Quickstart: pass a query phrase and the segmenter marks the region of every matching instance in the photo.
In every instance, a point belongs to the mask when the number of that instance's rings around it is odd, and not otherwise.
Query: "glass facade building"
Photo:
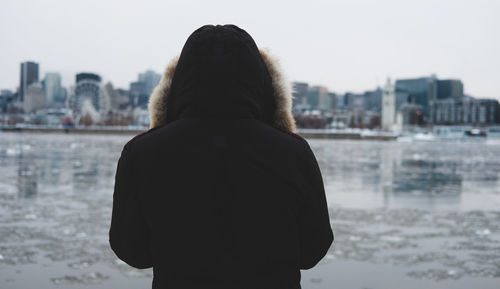
[[[309,86],[308,83],[302,82],[294,82],[292,84],[292,88],[293,102],[292,104],[293,108],[297,108],[298,109],[303,108],[306,103],[306,99]]]
[[[161,75],[151,70],[139,74],[138,80],[139,82],[143,82],[145,87],[145,94],[150,95],[155,87],[157,86],[161,78]]]
[[[137,81],[139,82],[134,82],[130,83],[129,95],[130,99],[130,103],[131,103],[133,107],[141,106],[146,107],[149,99],[149,94],[147,94],[146,88],[146,84],[143,82]]]
[[[42,81],[45,92],[46,102],[47,106],[55,102],[59,102],[64,101],[63,98],[63,90],[61,86],[61,75],[58,73],[46,73],[43,82]]]
[[[20,70],[20,76],[19,97],[19,101],[24,102],[25,96],[27,89],[30,84],[37,83],[39,80],[39,65],[38,63],[27,61],[29,62],[25,62],[21,63]]]
[[[449,99],[438,100],[434,101],[431,108],[431,112],[432,122],[435,124],[449,125],[466,124],[483,125],[496,124],[500,123],[500,109],[499,102],[494,99],[455,98],[447,98]]]
[[[437,83],[437,99],[456,98],[461,98],[464,96],[463,89],[463,85],[462,81],[453,79],[448,79],[450,80],[438,80]]]
[[[437,78],[433,76],[431,77],[427,77],[412,79],[402,79],[396,80],[395,84],[396,104],[396,112],[405,103],[412,103],[416,104],[421,105],[423,109],[424,119],[428,122],[430,119],[430,103],[437,98]]]

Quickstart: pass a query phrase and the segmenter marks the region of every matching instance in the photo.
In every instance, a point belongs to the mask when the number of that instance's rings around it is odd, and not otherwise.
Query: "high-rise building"
[[[400,79],[396,80],[395,84],[396,102],[396,110],[399,110],[402,104],[407,103],[412,103],[416,104],[421,105],[423,109],[424,119],[428,120],[430,115],[430,103],[437,98],[437,79],[434,75],[430,77],[426,77],[411,79]]]
[[[20,70],[20,75],[19,98],[19,102],[23,102],[25,98],[25,94],[28,86],[39,81],[39,64],[34,62],[28,61],[26,62],[21,63]]]
[[[345,110],[347,108],[346,95],[344,94],[337,94],[335,101],[335,107],[336,109]]]
[[[383,89],[382,102],[382,129],[387,131],[391,131],[394,129],[395,115],[395,101],[394,86],[388,77],[386,84]]]
[[[45,93],[46,100],[45,101],[47,106],[49,106],[55,102],[61,101],[62,97],[62,93],[63,95],[61,84],[61,77],[59,73],[46,73],[43,81],[43,85]]]
[[[454,79],[450,79],[448,80],[438,80],[437,83],[437,99],[457,98],[461,98],[464,97],[463,90],[463,84],[461,80]]]
[[[101,109],[102,103],[102,95],[101,78],[99,75],[92,73],[80,73],[76,75],[76,82],[71,100],[70,106],[75,110],[80,111],[84,102],[89,101],[95,110],[98,111]]]
[[[58,103],[62,103],[63,105],[66,101],[68,97],[68,92],[67,88],[63,87],[61,87],[61,92],[58,99],[57,97],[55,101]]]
[[[12,102],[13,95],[12,91],[8,90],[0,90],[0,112],[5,112],[7,109],[7,105],[11,100]]]
[[[364,94],[364,109],[367,110],[373,111],[379,113],[381,113],[382,107],[382,96],[383,92],[381,88],[377,87],[378,88],[372,91],[366,91]]]
[[[24,92],[25,96],[23,103],[23,108],[25,113],[31,113],[37,110],[45,108],[46,103],[45,102],[46,97],[44,91],[43,86],[40,82],[36,82],[31,84],[25,88]]]
[[[141,106],[145,107],[147,105],[149,98],[149,94],[147,94],[146,88],[146,84],[143,82],[137,81],[139,82],[134,82],[130,83],[130,87],[129,91],[130,101],[133,107]]]
[[[138,79],[138,81],[144,83],[145,94],[149,96],[152,92],[152,90],[156,87],[159,82],[161,78],[161,75],[151,70],[139,74]]]
[[[308,89],[306,97],[307,97],[307,105],[312,109],[327,110],[331,109],[331,97],[328,92],[327,88],[322,86],[313,86]]]
[[[119,97],[114,88],[111,82],[109,82],[105,84],[103,88],[103,92],[108,103],[106,105],[108,109],[118,109],[119,105]]]
[[[330,109],[335,109],[337,105],[337,97],[336,93],[332,92],[327,92],[330,104],[329,110]]]
[[[306,100],[308,88],[308,83],[302,82],[292,82],[292,89],[293,101],[292,105],[294,109],[295,110],[299,110],[303,108],[306,104]]]

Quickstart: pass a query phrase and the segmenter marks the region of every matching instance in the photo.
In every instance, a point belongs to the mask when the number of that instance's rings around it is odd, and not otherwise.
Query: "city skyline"
[[[500,21],[494,13],[500,10],[500,2],[483,0],[472,2],[447,0],[443,1],[354,1],[342,3],[311,1],[306,4],[288,3],[234,3],[227,1],[206,2],[196,1],[171,4],[153,1],[137,3],[108,1],[104,2],[90,1],[7,1],[3,5],[5,14],[0,20],[3,51],[0,55],[0,88],[15,90],[19,71],[18,63],[31,60],[41,63],[41,75],[54,71],[61,72],[64,87],[71,85],[75,74],[84,71],[97,73],[117,87],[126,88],[138,71],[154,70],[161,73],[170,59],[178,55],[188,35],[199,26],[209,23],[233,23],[248,31],[260,47],[267,48],[278,57],[290,81],[304,81],[327,86],[329,90],[341,93],[350,91],[359,92],[382,86],[386,79],[423,77],[435,73],[438,77],[448,79],[459,78],[465,83],[464,92],[480,98],[500,98],[500,88],[497,84],[500,74],[500,57],[496,54],[500,47],[500,40],[496,36]],[[17,21],[21,15],[24,23]]]
[[[17,75],[23,75],[22,68],[25,63],[35,63],[39,69],[37,73],[39,74],[40,81],[48,76],[56,74],[60,76],[61,82],[61,87],[68,88],[74,87],[76,83],[75,79],[78,77],[78,74],[87,73],[99,75],[101,78],[102,83],[110,83],[117,89],[123,89],[128,90],[131,84],[138,82],[140,78],[152,73],[158,75],[157,83],[163,74],[163,72],[159,72],[151,69],[147,69],[135,72],[135,78],[129,80],[123,86],[117,85],[111,79],[104,77],[99,73],[94,71],[78,70],[72,74],[69,75],[69,80],[65,80],[64,75],[58,70],[43,71],[41,63],[35,60],[26,60],[21,63]],[[363,89],[349,89],[342,91],[335,90],[321,83],[309,82],[304,80],[288,79],[291,86],[295,83],[305,83],[313,87],[322,87],[328,90],[328,92],[334,93],[339,95],[348,94],[356,94],[383,88],[384,84],[380,84],[376,86]],[[398,80],[431,78],[435,77],[443,78],[435,74],[427,74],[411,77],[388,77],[384,80],[387,82],[389,80],[393,82]],[[487,99],[496,99],[500,101],[500,97],[489,97],[479,96],[473,93],[468,92],[464,89],[464,95],[476,98]],[[19,78],[17,81],[18,86],[4,87],[0,87],[3,90],[8,90],[13,93],[20,92]],[[462,82],[462,78],[447,78],[451,80]],[[153,87],[150,83],[147,95],[149,96]]]
[[[396,79],[393,85],[389,77],[384,88],[378,87],[374,90],[361,93],[352,93],[338,94],[329,90],[324,86],[313,85],[303,82],[292,82],[293,103],[292,108],[298,127],[309,127],[318,128],[326,126],[343,127],[376,128],[382,126],[382,130],[411,130],[413,126],[420,126],[440,124],[451,125],[463,124],[490,125],[500,123],[499,101],[495,99],[476,98],[465,94],[463,82],[459,79],[441,79],[433,76],[408,79]],[[88,125],[95,123],[108,124],[147,123],[148,113],[146,109],[152,90],[160,80],[160,75],[151,70],[138,74],[137,81],[130,82],[129,91],[119,88],[115,90],[111,82],[102,82],[102,77],[96,73],[83,72],[76,74],[75,84],[69,90],[61,86],[61,78],[59,73],[46,73],[44,79],[39,81],[39,62],[25,62],[20,64],[20,89],[15,93],[3,89],[0,94],[0,111],[15,114],[21,112],[32,114],[29,119],[22,120],[39,124],[73,124],[73,116],[77,117],[79,124]],[[49,119],[47,115],[60,114]]]

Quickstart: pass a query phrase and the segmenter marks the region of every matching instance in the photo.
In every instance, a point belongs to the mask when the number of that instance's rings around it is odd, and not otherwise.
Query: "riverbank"
[[[119,126],[81,127],[65,128],[59,127],[32,126],[0,126],[0,131],[8,132],[29,133],[52,133],[75,134],[101,134],[124,135],[136,135],[147,130],[145,127],[117,127]],[[397,134],[374,131],[358,131],[314,129],[299,129],[298,134],[305,138],[312,139],[338,139],[361,140],[397,140]]]

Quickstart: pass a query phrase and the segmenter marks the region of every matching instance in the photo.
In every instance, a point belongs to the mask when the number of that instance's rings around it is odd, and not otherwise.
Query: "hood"
[[[194,117],[226,118],[231,117],[253,118],[264,122],[281,130],[292,132],[296,131],[295,122],[291,111],[292,103],[292,97],[290,85],[284,76],[277,61],[262,49],[258,49],[254,41],[248,33],[234,25],[214,26],[208,25],[200,28],[191,34],[184,46],[180,56],[173,59],[168,65],[159,83],[150,96],[148,107],[151,128],[162,126],[181,118]]]

